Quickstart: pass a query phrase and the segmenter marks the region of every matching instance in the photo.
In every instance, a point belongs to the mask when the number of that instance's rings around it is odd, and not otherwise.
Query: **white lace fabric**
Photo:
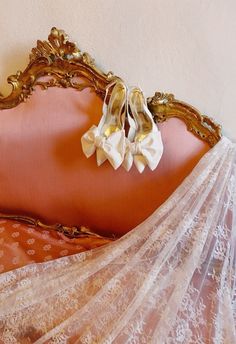
[[[129,344],[209,344],[227,344],[236,343],[236,252],[236,145],[224,138],[203,157],[191,173],[169,199],[146,220],[120,239],[105,246],[68,257],[58,259],[45,263],[29,265],[0,275],[0,343],[34,343]]]

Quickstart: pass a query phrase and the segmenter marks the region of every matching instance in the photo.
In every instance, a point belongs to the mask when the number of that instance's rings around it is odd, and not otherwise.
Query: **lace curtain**
[[[236,146],[225,137],[203,157],[191,173],[169,199],[146,220],[120,239],[97,249],[39,264],[33,264],[0,275],[0,343],[38,343],[124,344],[165,344],[205,344],[209,343],[226,344],[236,343],[236,281],[235,270],[236,256],[235,252],[236,240]]]

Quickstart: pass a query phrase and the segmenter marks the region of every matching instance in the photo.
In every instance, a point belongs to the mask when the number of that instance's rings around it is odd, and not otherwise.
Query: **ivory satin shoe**
[[[126,147],[126,142],[124,126],[125,122],[126,113],[127,91],[126,87],[122,81],[117,81],[113,87],[108,105],[106,103],[107,96],[110,89],[115,83],[110,84],[107,88],[103,106],[103,114],[98,126],[94,125],[81,137],[82,149],[87,158],[88,158],[96,152],[97,165],[100,166],[107,158],[115,170],[122,164],[124,158]]]
[[[145,98],[142,92],[139,88],[135,87],[130,90],[128,96],[128,102],[130,107],[132,118],[128,113],[128,120],[130,125],[130,129],[126,143],[126,151],[123,166],[128,172],[134,163],[139,172],[142,173],[147,165],[151,170],[155,170],[163,154],[163,145],[160,132],[153,119],[152,115],[147,106]]]

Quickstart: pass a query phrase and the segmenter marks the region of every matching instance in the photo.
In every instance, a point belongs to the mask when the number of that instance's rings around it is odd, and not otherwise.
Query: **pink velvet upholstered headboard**
[[[40,219],[47,223],[61,223],[68,226],[86,226],[96,232],[107,236],[122,235],[140,223],[165,201],[191,171],[203,154],[220,139],[220,128],[211,120],[190,106],[174,99],[172,95],[157,94],[148,100],[149,107],[160,128],[164,146],[163,158],[155,171],[146,170],[142,175],[133,168],[128,172],[121,168],[114,171],[107,162],[98,168],[94,156],[87,160],[82,152],[80,140],[83,133],[92,125],[98,123],[102,112],[102,103],[106,86],[112,80],[118,78],[111,73],[105,74],[96,68],[89,54],[81,53],[74,43],[69,42],[64,32],[53,28],[47,42],[38,41],[37,46],[32,52],[29,65],[25,71],[9,78],[9,82],[14,86],[10,96],[0,99],[0,125],[1,130],[0,147],[1,162],[0,171],[0,213],[25,215]]]

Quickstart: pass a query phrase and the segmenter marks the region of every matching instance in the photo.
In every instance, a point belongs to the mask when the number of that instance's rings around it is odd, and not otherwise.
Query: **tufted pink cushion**
[[[134,168],[128,173],[121,167],[115,172],[107,162],[98,168],[94,156],[88,159],[82,154],[80,139],[83,133],[93,124],[97,124],[101,116],[102,102],[96,95],[88,90],[81,92],[70,89],[51,88],[46,91],[38,89],[27,102],[20,105],[13,109],[1,111],[0,116],[0,210],[6,212],[29,215],[39,218],[51,223],[58,222],[69,225],[85,225],[100,233],[122,235],[149,216],[176,188],[190,171],[202,155],[209,149],[208,145],[199,140],[186,130],[185,124],[177,119],[173,119],[160,125],[164,144],[164,154],[160,164],[153,173],[147,168],[142,175]]]

